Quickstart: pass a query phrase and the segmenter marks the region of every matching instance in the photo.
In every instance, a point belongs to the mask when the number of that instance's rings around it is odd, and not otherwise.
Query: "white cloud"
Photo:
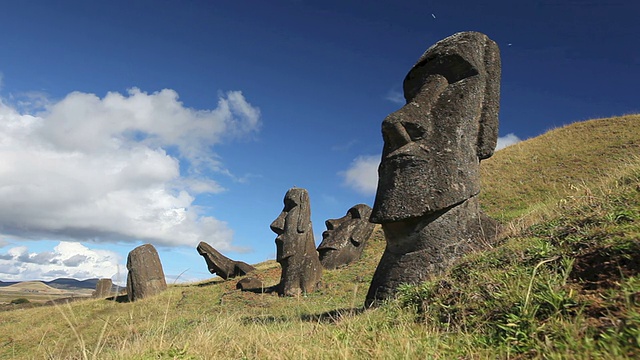
[[[45,111],[34,113],[24,112],[29,106],[12,107],[0,99],[0,199],[0,237],[36,239],[41,238],[81,241],[89,239],[100,242],[149,242],[161,245],[195,245],[204,238],[220,250],[229,249],[233,233],[224,222],[198,212],[198,207],[193,206],[194,196],[201,193],[216,193],[224,190],[216,181],[201,175],[206,171],[228,172],[211,149],[214,145],[248,135],[260,129],[260,111],[245,100],[241,92],[229,92],[220,96],[217,107],[211,110],[198,110],[185,107],[179,100],[176,92],[168,89],[149,94],[134,88],[125,95],[112,92],[101,98],[92,94],[74,92],[57,102],[47,104]],[[181,174],[180,164],[188,170]]]
[[[521,139],[514,134],[510,133],[502,137],[499,137],[497,141],[496,151],[504,148],[508,146],[512,145],[521,141]]]
[[[395,104],[403,106],[407,103],[402,93],[396,90],[390,90],[385,97],[385,100],[389,101]]]
[[[344,177],[345,185],[365,195],[372,195],[376,193],[378,177],[377,169],[380,162],[380,155],[374,155],[372,156],[361,156],[355,159],[347,170],[339,174]]]
[[[30,253],[26,246],[19,246],[9,249],[6,254],[0,254],[0,271],[4,281],[42,280],[47,281],[62,277],[66,277],[78,279],[97,278],[109,278],[120,283],[126,274],[122,274],[124,266],[118,266],[122,259],[114,252],[106,250],[90,249],[79,243],[71,242],[60,242],[53,250],[53,252]]]

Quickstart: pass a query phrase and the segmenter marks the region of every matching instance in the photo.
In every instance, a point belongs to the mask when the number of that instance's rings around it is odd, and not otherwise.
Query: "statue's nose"
[[[411,142],[411,138],[403,124],[399,122],[391,122],[383,124],[383,131],[386,143],[390,145],[392,149],[397,149]]]
[[[271,230],[278,235],[280,235],[284,233],[285,217],[286,215],[283,211],[270,225]]]

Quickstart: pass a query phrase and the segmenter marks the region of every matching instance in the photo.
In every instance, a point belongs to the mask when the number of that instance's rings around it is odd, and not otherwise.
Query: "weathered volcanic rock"
[[[271,230],[278,235],[275,240],[277,249],[276,259],[282,267],[281,279],[278,288],[278,294],[288,296],[294,296],[315,291],[320,283],[322,272],[322,266],[319,260],[315,245],[311,220],[310,203],[308,193],[304,188],[291,188],[286,194],[284,200],[284,209],[278,217],[270,226]]]
[[[92,294],[94,298],[104,298],[109,297],[114,295],[114,293],[112,289],[113,285],[112,280],[108,278],[101,278],[103,279],[99,279],[96,285],[96,289]]]
[[[127,281],[127,292],[129,301],[134,301],[155,295],[165,290],[167,286],[162,266],[156,249],[150,244],[144,244],[134,249],[128,254],[127,265],[128,272]]]
[[[481,212],[476,198],[480,191],[479,163],[492,155],[497,141],[500,79],[500,59],[498,46],[485,35],[477,32],[464,32],[455,34],[435,44],[424,53],[405,78],[403,88],[407,104],[384,120],[382,126],[384,144],[377,191],[371,221],[382,224],[387,246],[372,281],[367,297],[367,305],[391,297],[401,283],[417,284],[442,271],[463,254],[481,246],[495,234],[496,224]]]
[[[325,223],[327,229],[323,234],[323,241],[318,247],[320,261],[325,269],[334,269],[348,264],[359,259],[362,253],[365,244],[374,231],[375,225],[368,221],[371,213],[371,208],[365,204],[358,204],[349,209],[344,217],[337,219],[329,219]]]
[[[205,258],[208,269],[212,274],[216,274],[225,280],[229,278],[245,275],[255,270],[254,267],[244,262],[231,260],[223,255],[208,244],[204,242],[200,242],[197,248],[198,253]]]
[[[236,289],[241,289],[239,290],[245,291],[263,289],[264,287],[263,283],[260,279],[253,277],[247,277],[238,281],[236,285]]]

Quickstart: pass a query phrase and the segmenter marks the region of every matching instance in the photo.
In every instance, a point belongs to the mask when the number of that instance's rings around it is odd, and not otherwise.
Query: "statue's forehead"
[[[458,73],[456,77],[464,77],[480,72],[484,65],[483,62],[485,48],[488,38],[483,34],[475,32],[464,32],[455,34],[438,42],[426,50],[409,72],[407,76],[408,78],[412,72],[442,73],[444,71]]]
[[[286,194],[284,199],[285,203],[290,202],[291,202],[297,205],[301,204],[304,198],[304,193],[305,193],[303,189],[290,189]]]

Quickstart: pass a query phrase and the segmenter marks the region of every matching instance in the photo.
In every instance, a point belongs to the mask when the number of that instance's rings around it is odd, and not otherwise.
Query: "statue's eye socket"
[[[284,209],[283,211],[287,212],[291,210],[296,206],[297,206],[296,202],[291,199],[287,198],[284,201]]]
[[[425,134],[426,134],[426,130],[421,126],[419,124],[406,122],[402,124],[406,131],[412,141],[418,141],[424,138]]]

